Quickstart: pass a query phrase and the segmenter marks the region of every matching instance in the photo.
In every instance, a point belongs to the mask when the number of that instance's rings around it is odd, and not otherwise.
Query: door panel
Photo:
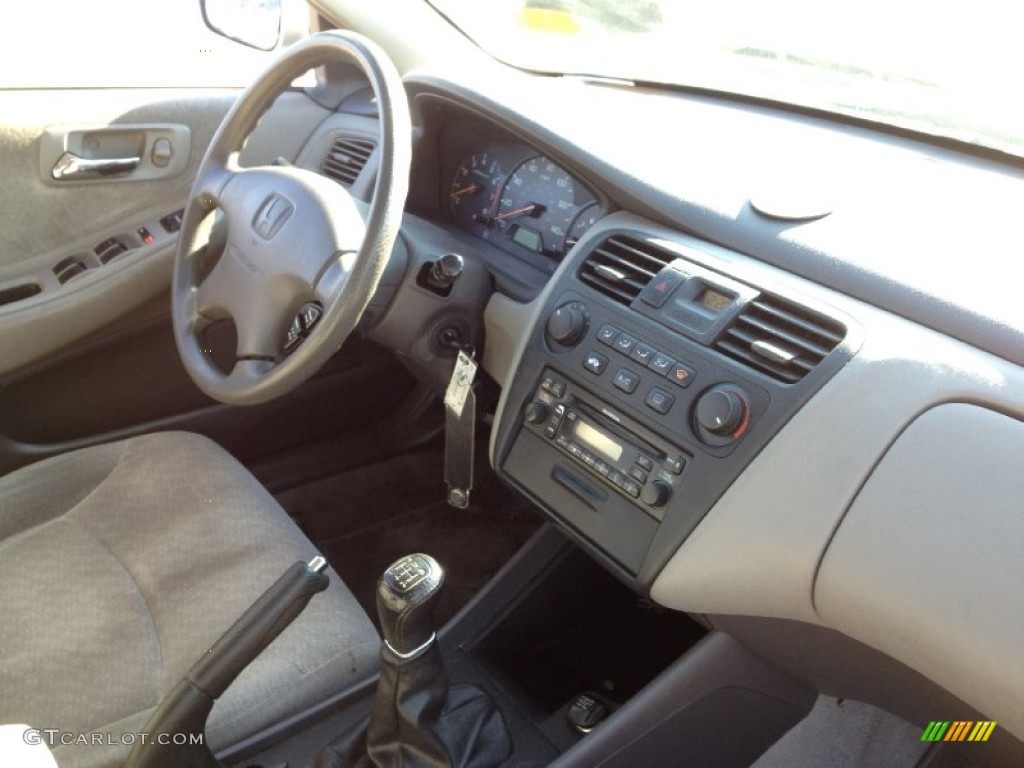
[[[194,92],[104,89],[57,91],[0,91],[0,111],[5,124],[0,127],[0,166],[5,170],[0,183],[0,210],[4,210],[4,226],[0,230],[0,268],[55,251],[90,234],[100,234],[135,216],[138,212],[157,207],[175,211],[185,198],[203,152],[236,95],[230,91]],[[161,179],[128,183],[117,179],[96,181],[85,185],[61,185],[43,179],[41,153],[50,147],[46,129],[68,126],[114,126],[122,124],[168,124],[186,126],[191,136],[189,156],[180,173]]]
[[[183,206],[206,147],[238,92],[219,90],[0,91],[0,160],[0,201],[5,222],[0,233],[0,473],[41,457],[83,445],[152,429],[185,428],[208,434],[245,458],[366,425],[393,408],[412,387],[412,381],[388,352],[354,338],[315,378],[289,396],[256,408],[232,408],[215,403],[197,390],[182,369],[170,331],[169,290],[176,234],[160,221]],[[55,183],[50,174],[55,146],[102,158],[141,150],[151,165],[154,144],[168,125],[189,139],[187,157],[177,158],[183,169],[159,179],[101,178],[82,183]],[[266,113],[241,154],[242,165],[267,164],[277,157],[295,160],[308,138],[329,113],[301,92],[289,91]]]

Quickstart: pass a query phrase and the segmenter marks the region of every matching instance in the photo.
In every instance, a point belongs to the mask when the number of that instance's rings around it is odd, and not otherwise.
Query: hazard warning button
[[[687,277],[681,273],[667,268],[657,274],[646,286],[640,296],[641,300],[645,303],[656,308],[661,307],[672,293]]]

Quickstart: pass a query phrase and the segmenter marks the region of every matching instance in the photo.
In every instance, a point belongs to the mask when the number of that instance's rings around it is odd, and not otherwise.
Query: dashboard
[[[483,366],[502,388],[489,450],[496,470],[613,573],[667,607],[716,617],[761,617],[835,630],[910,667],[1018,734],[1024,734],[1024,670],[1019,648],[1024,631],[1020,517],[1009,509],[1024,489],[1003,458],[1024,452],[1024,359],[1018,303],[996,275],[1005,245],[1004,191],[1024,180],[1015,168],[873,129],[710,98],[596,89],[584,115],[566,106],[566,84],[540,80],[522,88],[475,87],[470,79],[422,73],[406,78],[421,128],[409,210],[463,236],[467,252],[487,265],[498,286],[486,305]],[[787,217],[772,205],[796,184],[818,193],[811,215]],[[955,209],[977,212],[982,229],[960,226]],[[503,288],[512,275],[529,291]],[[961,265],[963,253],[972,253],[972,271]],[[979,195],[992,206],[979,214]]]

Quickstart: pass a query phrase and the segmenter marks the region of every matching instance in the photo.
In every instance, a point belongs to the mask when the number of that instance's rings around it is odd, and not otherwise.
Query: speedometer
[[[515,243],[525,248],[559,258],[566,252],[566,240],[571,227],[581,208],[594,200],[584,191],[585,200],[579,202],[575,182],[568,172],[544,156],[537,156],[523,162],[510,177],[504,188],[491,222]]]

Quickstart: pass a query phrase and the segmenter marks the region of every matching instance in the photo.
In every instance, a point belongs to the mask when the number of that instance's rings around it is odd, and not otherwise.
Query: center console
[[[679,243],[632,230],[605,230],[584,242],[553,277],[506,392],[494,446],[497,471],[622,578],[644,589],[742,470],[801,405],[855,352],[857,333],[852,322],[833,309],[724,271],[716,258]]]

